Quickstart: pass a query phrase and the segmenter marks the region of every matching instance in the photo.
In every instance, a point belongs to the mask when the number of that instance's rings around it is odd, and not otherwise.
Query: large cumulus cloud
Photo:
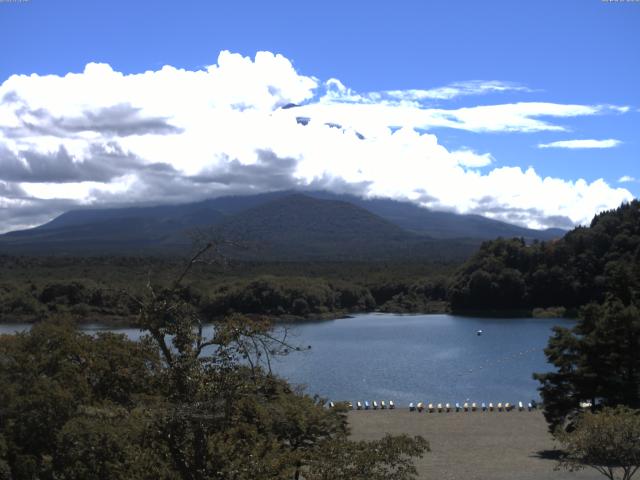
[[[435,89],[356,93],[334,78],[324,81],[298,73],[286,57],[261,51],[253,59],[222,51],[216,64],[195,72],[166,66],[159,70],[125,75],[104,64],[88,64],[83,72],[63,76],[15,75],[0,85],[0,231],[36,225],[73,206],[184,202],[225,194],[258,192],[290,188],[321,188],[364,195],[408,199],[432,208],[478,213],[534,227],[565,226],[587,221],[596,211],[616,206],[632,196],[626,189],[612,188],[600,179],[592,183],[540,177],[533,168],[504,167],[492,169],[492,152],[477,152],[469,148],[449,152],[432,132],[435,127],[481,132],[509,132],[562,131],[566,128],[553,120],[576,116],[624,113],[627,107],[526,102],[448,109],[432,102],[463,96],[509,91],[527,91],[526,87],[504,82],[465,82]]]

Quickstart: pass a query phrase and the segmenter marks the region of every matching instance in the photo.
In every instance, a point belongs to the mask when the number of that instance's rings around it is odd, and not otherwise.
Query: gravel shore
[[[556,463],[554,456],[557,446],[547,431],[547,425],[540,411],[526,412],[512,411],[508,412],[426,413],[410,412],[405,409],[395,410],[359,411],[349,411],[349,421],[352,431],[352,438],[368,440],[381,437],[386,433],[396,434],[423,435],[430,443],[432,451],[416,462],[422,479],[453,480],[593,480],[604,478],[596,470],[586,469],[578,472],[554,471]]]

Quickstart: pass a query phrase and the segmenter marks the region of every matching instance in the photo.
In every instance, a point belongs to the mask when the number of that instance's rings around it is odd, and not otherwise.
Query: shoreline
[[[275,325],[300,323],[298,324],[321,322],[352,318],[358,315],[378,314],[383,315],[416,316],[449,315],[455,317],[478,318],[476,319],[492,318],[511,319],[515,320],[560,318],[568,320],[575,320],[575,317],[552,316],[534,315],[532,311],[528,315],[516,314],[512,312],[499,314],[495,312],[462,312],[440,311],[419,312],[393,311],[372,310],[370,311],[341,311],[305,316],[285,315],[273,316],[257,314],[242,314],[250,318],[262,317],[267,318]],[[136,328],[134,317],[98,316],[91,318],[78,318],[70,317],[69,319],[80,326],[95,325],[118,328]],[[0,325],[22,325],[27,324],[32,325],[45,320],[37,318],[32,315],[22,317],[13,316],[0,319]],[[211,324],[223,318],[219,317],[206,324]]]

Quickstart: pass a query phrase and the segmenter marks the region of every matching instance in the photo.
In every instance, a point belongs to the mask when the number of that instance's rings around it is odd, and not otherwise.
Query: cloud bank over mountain
[[[106,64],[88,63],[83,72],[64,75],[13,75],[0,85],[0,230],[5,231],[36,225],[67,209],[84,205],[99,206],[186,202],[214,196],[296,188],[310,188],[411,200],[428,208],[475,213],[531,227],[566,227],[589,221],[593,214],[633,198],[628,189],[612,187],[601,179],[591,182],[539,176],[533,167],[495,167],[493,153],[466,148],[450,151],[437,141],[439,129],[454,129],[485,134],[503,132],[513,134],[568,131],[561,119],[581,116],[625,114],[628,106],[521,102],[446,109],[446,102],[455,98],[530,91],[526,86],[500,81],[459,82],[430,90],[391,90],[358,94],[334,78],[325,81],[298,73],[289,59],[267,52],[258,52],[254,59],[223,51],[214,65],[195,71],[167,67],[134,75],[119,73]],[[548,146],[572,148],[573,144]]]

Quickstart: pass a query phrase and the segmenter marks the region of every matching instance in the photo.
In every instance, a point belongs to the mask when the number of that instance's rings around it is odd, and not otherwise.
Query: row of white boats
[[[380,409],[395,409],[395,405],[393,401],[388,401],[388,403],[383,400],[378,403],[378,402],[374,400],[370,403],[369,401],[363,401],[365,402],[357,401],[355,405],[351,402],[344,402],[349,409],[365,410],[369,410],[371,409],[375,410]],[[329,407],[331,408],[335,407],[335,402],[329,402]]]
[[[413,402],[409,404],[409,410],[421,412],[426,411],[430,413],[439,412],[438,413],[456,411],[454,412],[466,411],[464,412],[473,411],[510,411],[516,409],[519,411],[524,411],[526,407],[529,412],[538,406],[530,402],[525,405],[521,401],[516,404],[498,402],[497,404],[490,402],[487,404],[483,402],[479,404],[475,402],[465,402],[461,405],[457,402],[452,405],[450,403],[440,404],[418,402],[415,406]]]
[[[490,402],[487,404],[483,402],[479,404],[475,402],[465,402],[461,405],[457,402],[453,405],[449,403],[436,403],[438,404],[418,402],[416,405],[412,401],[409,405],[409,411],[427,412],[432,413],[437,412],[441,413],[443,412],[447,413],[453,411],[458,412],[462,411],[466,412],[485,411],[494,412],[492,411],[507,412],[516,409],[519,411],[531,411],[537,408],[537,404],[533,401],[526,404],[520,401],[516,404],[498,402],[497,404]],[[375,400],[371,402],[367,401],[363,402],[359,401],[354,404],[351,402],[345,402],[348,408],[352,409],[361,410],[395,409],[395,405],[393,401],[386,402],[383,400],[379,402]],[[335,402],[329,402],[329,407],[335,407]]]

